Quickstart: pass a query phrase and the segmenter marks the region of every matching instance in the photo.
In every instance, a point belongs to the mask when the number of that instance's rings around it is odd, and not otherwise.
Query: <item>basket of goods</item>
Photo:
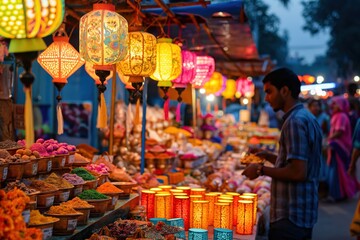
[[[75,188],[74,187],[71,183],[54,173],[51,173],[48,177],[43,180],[47,183],[49,183],[55,185],[59,190],[55,193],[55,197],[54,202],[56,204],[67,201],[69,198],[71,189]]]
[[[64,205],[69,206],[73,208],[77,211],[83,213],[83,215],[78,217],[78,226],[85,225],[89,222],[88,221],[90,214],[91,209],[95,208],[94,207],[94,206],[88,203],[88,202],[77,197],[73,198],[73,199],[66,202],[61,203],[61,205]]]
[[[91,163],[91,159],[87,158],[76,152],[74,155],[74,160],[72,164],[73,167],[83,167]]]
[[[137,183],[131,182],[112,182],[112,184],[123,191],[123,192],[119,194],[119,199],[125,199],[130,197],[130,193],[131,193],[133,187],[137,186]]]
[[[32,210],[30,213],[30,218],[29,225],[27,226],[37,228],[41,230],[43,235],[43,240],[48,240],[52,238],[53,232],[54,223],[58,222],[60,219],[58,218],[47,216],[42,215],[39,211],[40,210]]]
[[[29,208],[32,209],[31,207],[32,207],[36,208],[37,200],[37,194],[38,194],[41,192],[34,189],[30,188],[22,182],[19,181],[19,180],[15,180],[17,181],[7,183],[6,187],[3,189],[7,192],[16,188],[22,191],[29,197],[30,201],[29,204],[32,206]]]
[[[264,163],[264,159],[263,159],[259,157],[254,154],[249,154],[247,155],[246,155],[242,158],[240,160],[241,164],[247,165],[253,163],[261,164]]]
[[[0,182],[2,182],[6,180],[7,179],[8,171],[8,166],[9,166],[8,162],[4,159],[0,158]]]
[[[17,150],[23,148],[24,146],[20,144],[17,143],[17,142],[10,140],[5,140],[0,142],[0,149],[5,150],[11,155],[14,155]]]
[[[108,196],[111,197],[111,201],[109,202],[107,210],[109,211],[114,209],[115,207],[120,194],[124,191],[120,189],[115,186],[110,182],[105,182],[96,189],[98,192]]]
[[[29,187],[41,192],[37,195],[37,207],[41,209],[42,208],[44,209],[49,207],[53,205],[55,197],[55,194],[59,189],[54,185],[41,180],[32,180],[28,186]]]
[[[77,167],[79,168],[75,168],[69,173],[75,174],[82,178],[85,182],[83,188],[83,190],[92,189],[96,189],[97,185],[97,178],[84,168],[82,167]]]
[[[70,183],[75,187],[71,189],[70,190],[70,195],[69,197],[70,199],[80,194],[83,190],[83,186],[85,183],[84,179],[79,176],[75,174],[67,173],[66,173],[62,175],[62,178],[69,182]]]
[[[57,206],[51,206],[49,210],[43,214],[46,216],[50,216],[59,219],[59,221],[54,223],[54,227],[53,232],[54,235],[68,235],[72,234],[75,230],[77,226],[78,218],[84,214],[80,212],[69,206],[65,205],[59,205]]]
[[[84,167],[87,170],[93,175],[98,177],[98,185],[100,185],[107,181],[108,179],[110,169],[103,163],[99,163],[101,164],[90,164]]]
[[[25,165],[28,163],[30,163],[29,156],[25,155],[24,154],[21,158],[17,158],[19,157],[14,155],[13,156],[9,155],[8,157],[2,159],[5,159],[9,165],[8,164],[7,180],[19,180],[23,177],[25,169]],[[9,153],[5,151],[7,154]],[[1,159],[1,155],[0,157]]]
[[[42,139],[38,139],[35,143],[31,145],[30,150],[34,151],[32,152],[36,152],[40,155],[40,159],[38,161],[38,173],[47,173],[51,171],[52,169],[52,160],[53,156],[51,155],[50,146],[49,149],[49,153],[46,147],[41,143]]]
[[[14,155],[12,155],[18,159],[24,159],[29,161],[24,165],[24,170],[23,177],[31,177],[37,175],[38,171],[38,163],[41,157],[38,151],[29,149],[18,149]]]
[[[111,198],[103,194],[102,194],[97,191],[93,189],[87,189],[89,190],[85,190],[80,194],[78,196],[79,198],[86,201],[90,204],[94,206],[94,208],[90,210],[90,217],[99,217],[104,215],[107,210],[109,204],[111,200]]]

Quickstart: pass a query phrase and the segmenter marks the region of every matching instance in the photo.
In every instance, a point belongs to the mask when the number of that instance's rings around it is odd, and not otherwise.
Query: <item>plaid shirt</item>
[[[320,170],[322,136],[321,129],[314,117],[301,103],[294,105],[294,107],[283,116],[284,122],[281,132],[279,144],[279,153],[275,165],[276,168],[285,167],[291,159],[306,161],[307,165],[307,176],[306,181],[302,182],[280,181],[273,178],[271,188],[271,222],[277,221],[286,218],[295,224],[300,227],[312,228],[317,221],[318,209],[318,186]]]

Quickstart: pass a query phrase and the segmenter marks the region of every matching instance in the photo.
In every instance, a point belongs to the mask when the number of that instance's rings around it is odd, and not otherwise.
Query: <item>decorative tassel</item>
[[[34,142],[34,132],[33,113],[31,95],[31,86],[30,88],[26,88],[25,86],[25,111],[24,115],[25,121],[25,136],[26,148],[30,148],[30,147]]]
[[[140,124],[140,99],[138,98],[136,102],[135,116],[134,119],[134,125],[136,125]]]
[[[169,119],[169,98],[165,100],[164,107],[164,118],[167,122]]]
[[[63,134],[63,117],[62,112],[61,103],[58,103],[57,106],[57,116],[58,128],[57,132],[59,135]]]
[[[178,102],[176,110],[176,122],[179,122],[180,124],[181,118],[181,102]]]
[[[98,107],[98,113],[97,124],[97,128],[105,128],[107,125],[107,111],[105,99],[103,92],[102,94],[101,92],[100,97],[100,103]]]

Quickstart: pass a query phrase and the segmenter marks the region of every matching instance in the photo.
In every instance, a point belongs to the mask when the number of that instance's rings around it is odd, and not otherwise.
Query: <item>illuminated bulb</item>
[[[201,94],[205,94],[206,90],[204,88],[200,88],[202,89],[199,89],[199,93]]]
[[[244,105],[248,104],[249,102],[250,101],[246,98],[245,97],[242,101]]]
[[[354,79],[355,82],[358,82],[360,79],[360,77],[359,76],[355,76]]]
[[[317,76],[316,82],[319,84],[323,82],[324,81],[324,77],[320,75],[321,76]]]
[[[215,97],[213,94],[209,94],[211,95],[207,95],[206,98],[207,101],[212,102],[214,101]]]

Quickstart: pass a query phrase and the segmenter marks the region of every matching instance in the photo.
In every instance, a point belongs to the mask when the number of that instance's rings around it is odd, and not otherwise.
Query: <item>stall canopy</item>
[[[131,22],[136,12],[141,20],[144,30],[159,35],[163,33],[172,38],[180,39],[183,43],[183,47],[201,54],[206,54],[214,57],[216,64],[216,70],[229,77],[260,76],[269,72],[273,66],[271,59],[267,57],[263,58],[259,56],[249,23],[246,15],[243,1],[206,1],[202,0],[196,1],[178,1],[174,0],[170,1],[160,0],[147,1],[131,0],[115,0],[116,10]],[[87,0],[74,0],[70,1],[66,1],[67,22],[75,24],[81,16],[92,10],[91,2]]]

